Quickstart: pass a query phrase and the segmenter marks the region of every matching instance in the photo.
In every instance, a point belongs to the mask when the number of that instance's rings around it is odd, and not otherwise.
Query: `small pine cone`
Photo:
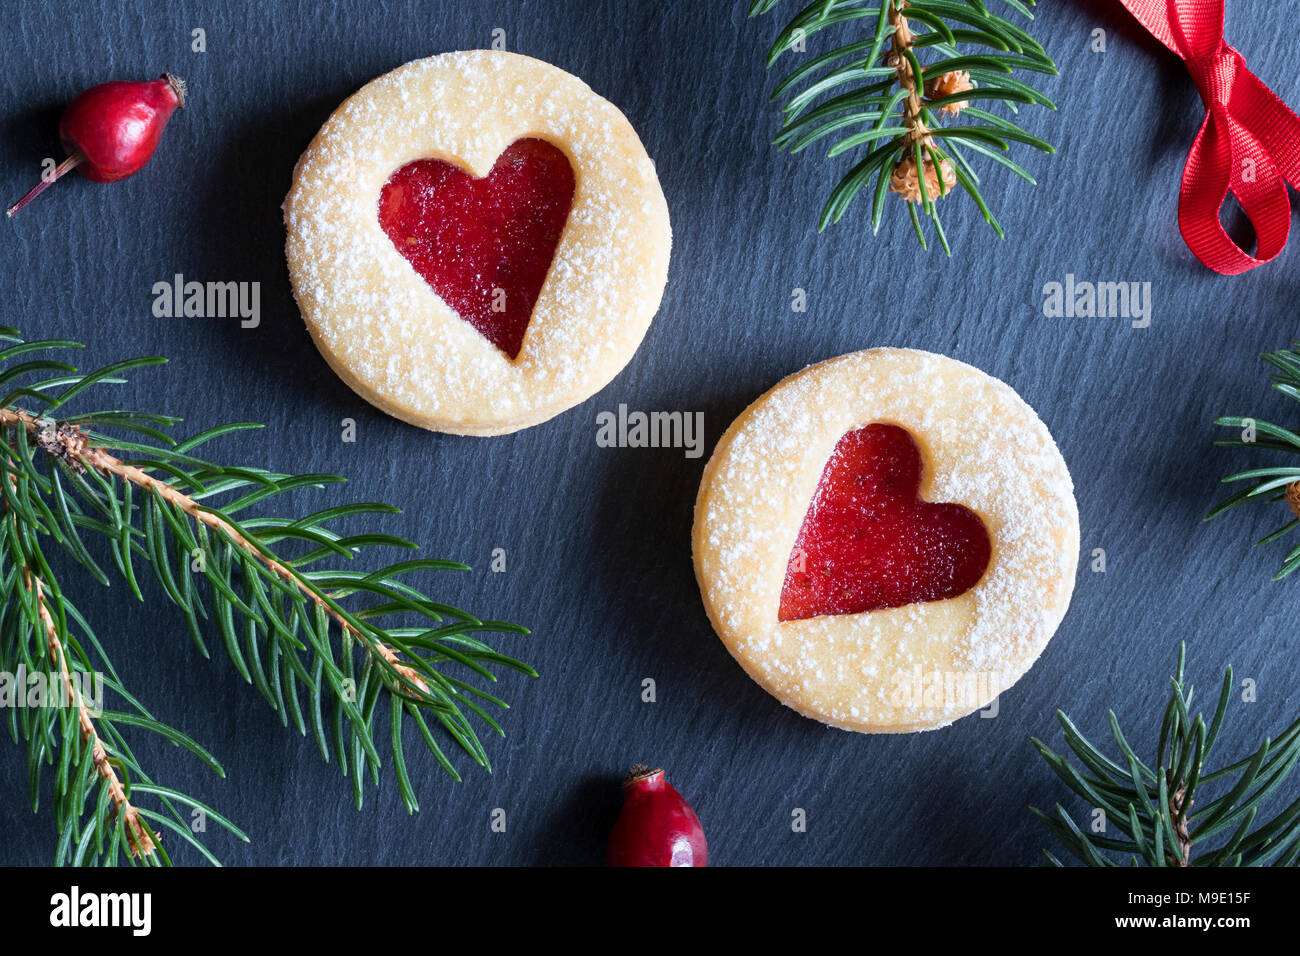
[[[974,89],[974,85],[971,81],[969,71],[953,71],[944,74],[930,81],[926,85],[925,93],[928,99],[934,99],[964,92]],[[950,103],[938,108],[938,113],[956,116],[970,104],[964,100],[958,102]]]
[[[1290,484],[1286,487],[1284,495],[1286,503],[1292,512],[1296,517],[1300,518],[1300,480]]]
[[[921,202],[922,198],[914,156],[908,154],[896,165],[891,175],[890,190],[911,202]],[[932,161],[928,157],[924,162],[924,172],[927,191],[932,202],[941,196],[939,178]],[[949,192],[955,187],[957,182],[955,173],[947,160],[942,160],[941,165],[945,188],[945,192]]]

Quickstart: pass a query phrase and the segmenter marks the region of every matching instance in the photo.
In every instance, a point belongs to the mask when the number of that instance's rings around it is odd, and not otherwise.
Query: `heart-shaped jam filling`
[[[977,513],[961,505],[930,503],[918,499],[922,465],[920,452],[912,436],[900,426],[877,423],[849,432],[838,442],[824,470],[792,552],[780,600],[779,620],[790,621],[825,615],[853,614],[955,597],[977,584],[987,567],[992,549],[987,529]]]
[[[470,324],[513,360],[518,356],[536,302],[556,252],[574,198],[575,174],[566,154],[551,143],[534,137],[516,140],[499,157],[488,175],[477,179],[448,162],[429,158],[408,163],[394,172],[380,192],[377,220],[397,250],[461,318]]]

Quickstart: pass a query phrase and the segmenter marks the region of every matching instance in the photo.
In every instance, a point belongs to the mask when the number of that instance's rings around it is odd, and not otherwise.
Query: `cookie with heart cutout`
[[[1068,469],[1047,427],[1011,387],[969,365],[929,352],[887,348],[851,353],[807,368],[786,378],[746,409],[725,432],[705,469],[695,508],[693,547],[696,574],[712,627],[749,676],[785,705],[835,727],[867,733],[901,733],[939,728],[988,705],[1030,668],[1062,621],[1072,595],[1079,550],[1078,512]]]
[[[619,110],[575,77],[542,61],[504,51],[467,51],[413,61],[368,83],[336,109],[299,159],[284,207],[287,258],[295,297],[313,339],[331,367],[360,395],[386,412],[421,427],[459,434],[496,435],[535,425],[584,400],[607,384],[633,356],[657,310],[666,281],[671,239],[667,206],[653,165],[633,128]]]

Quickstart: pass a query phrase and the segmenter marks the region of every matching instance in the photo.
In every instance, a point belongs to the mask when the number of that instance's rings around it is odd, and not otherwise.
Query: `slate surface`
[[[1150,739],[1179,640],[1190,642],[1192,676],[1211,689],[1229,660],[1258,684],[1258,702],[1236,706],[1225,743],[1231,753],[1291,721],[1300,702],[1293,683],[1300,582],[1269,584],[1282,553],[1248,548],[1279,517],[1276,511],[1203,526],[1219,477],[1247,459],[1210,446],[1215,415],[1233,412],[1294,421],[1294,406],[1268,391],[1258,353],[1294,337],[1297,251],[1245,278],[1219,279],[1195,263],[1175,230],[1176,184],[1203,110],[1180,65],[1134,28],[1115,2],[1046,2],[1035,29],[1062,69],[1047,86],[1061,112],[1029,111],[1028,127],[1060,146],[1057,159],[1026,156],[1041,183],[1036,191],[990,171],[988,193],[1011,237],[997,243],[968,205],[947,215],[956,257],[917,253],[900,206],[874,243],[861,209],[820,239],[812,225],[839,168],[812,155],[790,158],[767,147],[776,122],[762,60],[778,18],[747,21],[736,2],[349,2],[332,4],[6,3],[0,44],[0,197],[17,198],[53,151],[60,106],[89,84],[174,70],[191,82],[192,97],[145,174],[109,187],[71,177],[0,231],[0,323],[87,342],[87,366],[147,352],[171,356],[171,366],[136,375],[119,404],[178,413],[193,430],[227,420],[262,420],[270,428],[214,447],[213,455],[293,471],[340,471],[353,481],[298,502],[386,499],[407,509],[384,526],[477,568],[440,584],[449,601],[536,628],[515,645],[543,677],[505,677],[507,739],[489,742],[496,769],[454,784],[410,746],[423,812],[409,819],[390,779],[355,811],[348,782],[273,716],[224,658],[201,659],[174,612],[130,600],[123,586],[73,590],[142,701],[213,750],[229,773],[220,781],[183,754],[145,739],[139,749],[156,776],[215,805],[248,829],[251,847],[209,832],[210,845],[229,864],[593,864],[618,804],[617,775],[634,760],[660,762],[703,817],[716,864],[1035,864],[1045,837],[1025,809],[1063,796],[1028,741],[1031,734],[1059,742],[1052,713],[1060,705],[1098,734],[1113,706],[1135,739]],[[671,450],[597,448],[595,415],[618,406],[705,412],[709,448],[742,407],[784,375],[815,360],[879,344],[944,351],[1008,381],[1038,410],[1057,438],[1077,482],[1085,557],[1069,617],[1033,671],[1001,699],[1001,714],[925,735],[871,738],[826,729],[781,707],[748,680],[710,633],[688,557],[692,502],[704,462]],[[331,374],[312,346],[289,296],[279,207],[296,156],[335,105],[367,80],[413,57],[488,44],[502,27],[509,47],[570,69],[626,111],[657,163],[673,215],[675,248],[665,302],[641,350],[611,386],[577,409],[522,434],[487,440],[425,434],[370,409]],[[1296,3],[1230,2],[1228,37],[1284,99],[1300,104],[1293,59]],[[247,331],[231,320],[153,318],[151,286],[179,272],[190,279],[260,281],[262,325]],[[1146,330],[1121,319],[1045,319],[1042,287],[1071,273],[1082,279],[1151,282],[1154,317]],[[0,863],[45,864],[55,843],[48,816],[31,816],[20,749],[0,744]],[[357,443],[340,441],[342,418],[357,420]],[[508,571],[487,570],[496,547],[507,549]],[[207,53],[191,53],[191,29],[206,30]],[[808,312],[791,312],[793,288],[807,290]],[[1086,558],[1103,547],[1108,570],[1093,574]],[[657,703],[640,701],[645,677],[657,681]],[[1088,48],[1096,28],[1107,31],[1107,53]],[[507,832],[491,832],[493,809],[506,810]],[[807,833],[791,832],[796,807],[807,811]]]

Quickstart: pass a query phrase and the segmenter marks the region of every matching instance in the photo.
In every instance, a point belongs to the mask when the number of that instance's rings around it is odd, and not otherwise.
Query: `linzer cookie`
[[[1078,516],[1068,469],[1044,423],[1010,387],[976,369],[944,356],[906,349],[878,349],[841,356],[793,374],[757,400],[727,430],[706,467],[697,500],[693,538],[695,566],[707,613],[720,638],[751,677],[786,705],[828,724],[861,732],[896,733],[938,728],[987,705],[1028,670],[1060,624],[1072,594],[1079,544]]]
[[[428,429],[465,434],[496,435],[537,424],[582,401],[607,384],[632,357],[659,305],[667,274],[671,237],[667,206],[651,161],[626,117],[577,78],[549,64],[510,52],[476,51],[440,55],[407,64],[367,84],[335,111],[300,158],[284,208],[289,269],[297,302],[317,346],[335,371],[359,394],[388,413]]]

